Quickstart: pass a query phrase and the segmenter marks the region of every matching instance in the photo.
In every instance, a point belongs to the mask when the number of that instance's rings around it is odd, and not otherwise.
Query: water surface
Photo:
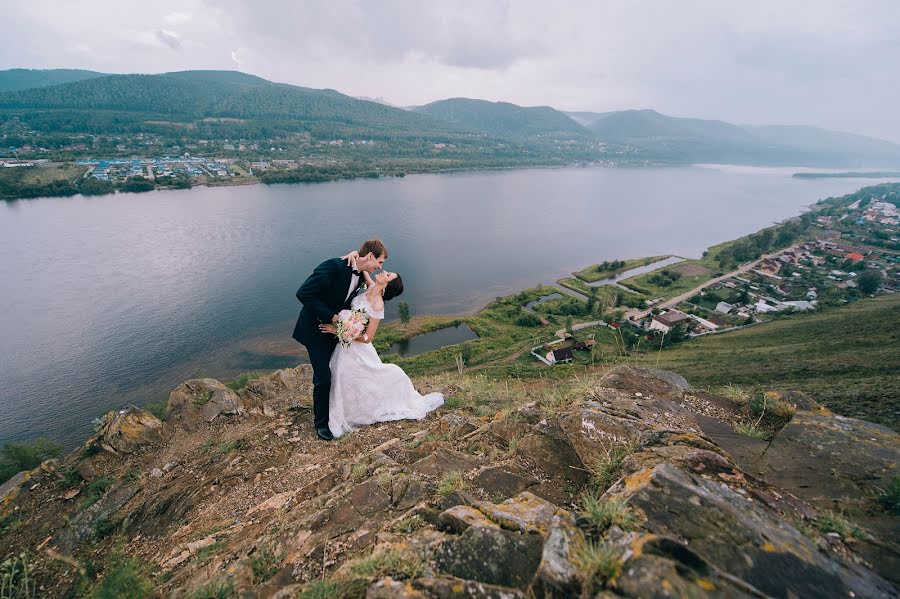
[[[408,176],[402,179],[342,181],[328,184],[197,188],[191,190],[29,200],[0,204],[0,443],[46,435],[73,445],[89,435],[91,419],[112,408],[165,400],[170,390],[188,377],[209,376],[227,380],[242,371],[293,365],[304,358],[290,335],[299,307],[294,291],[319,261],[352,249],[367,237],[383,237],[391,251],[386,267],[402,273],[413,314],[457,314],[473,312],[496,296],[554,280],[598,261],[666,254],[697,258],[705,248],[794,215],[822,197],[846,193],[878,181],[837,179],[801,180],[790,176],[795,170],[693,167],[646,169],[560,169]],[[396,301],[388,303],[388,318],[395,317]]]

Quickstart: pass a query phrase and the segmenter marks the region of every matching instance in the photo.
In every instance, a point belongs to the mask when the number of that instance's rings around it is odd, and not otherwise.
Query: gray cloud
[[[157,40],[174,50],[179,50],[181,47],[181,41],[178,36],[178,35],[170,31],[161,29],[157,29],[154,33]]]
[[[123,0],[48,1],[50,8],[25,0],[8,0],[6,32],[0,40],[0,67],[80,67],[112,72],[157,72],[198,68],[240,69],[277,81],[319,88],[332,88],[354,96],[382,97],[397,105],[420,104],[446,97],[465,96],[574,110],[652,108],[674,115],[722,119],[742,123],[798,123],[858,132],[900,141],[900,120],[894,116],[900,101],[900,84],[895,65],[900,64],[900,2],[889,0],[820,0],[814,3],[786,0],[758,0],[752,3],[732,3],[715,0],[644,0],[618,1],[576,0],[554,3],[538,0],[379,0],[161,0],[151,3]],[[160,43],[178,52],[159,52]]]

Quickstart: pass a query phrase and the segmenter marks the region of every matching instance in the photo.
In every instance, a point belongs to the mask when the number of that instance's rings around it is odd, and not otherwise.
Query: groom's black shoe
[[[316,431],[317,436],[321,439],[329,441],[334,439],[333,435],[327,427],[323,427],[321,428],[317,428]]]

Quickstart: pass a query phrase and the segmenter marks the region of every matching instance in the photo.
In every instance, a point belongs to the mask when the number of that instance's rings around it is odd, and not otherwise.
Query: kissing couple
[[[406,419],[421,419],[445,402],[441,393],[419,394],[404,371],[397,365],[383,363],[372,344],[380,322],[384,317],[384,303],[403,293],[403,284],[399,274],[384,270],[372,276],[376,270],[383,268],[389,252],[381,240],[367,240],[359,249],[339,258],[330,259],[318,265],[297,291],[296,296],[303,305],[292,336],[306,347],[313,370],[313,409],[315,430],[319,438],[329,440],[343,435],[357,427],[378,422]]]

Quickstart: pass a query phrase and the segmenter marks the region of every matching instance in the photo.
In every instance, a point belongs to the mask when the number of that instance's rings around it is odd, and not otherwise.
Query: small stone
[[[275,435],[279,437],[283,437],[287,435],[288,433],[288,429],[284,427],[279,427],[281,428],[278,428],[273,431]]]
[[[288,439],[288,442],[292,443],[296,443],[302,440],[300,436],[295,436]]]
[[[172,462],[165,464],[162,469],[163,471],[167,473],[173,469],[177,466],[177,464],[173,462]]]
[[[63,499],[68,501],[72,499],[80,494],[80,490],[78,489],[74,489],[67,491],[62,497]]]
[[[164,474],[162,470],[158,468],[152,468],[149,474],[151,478],[161,478]]]

